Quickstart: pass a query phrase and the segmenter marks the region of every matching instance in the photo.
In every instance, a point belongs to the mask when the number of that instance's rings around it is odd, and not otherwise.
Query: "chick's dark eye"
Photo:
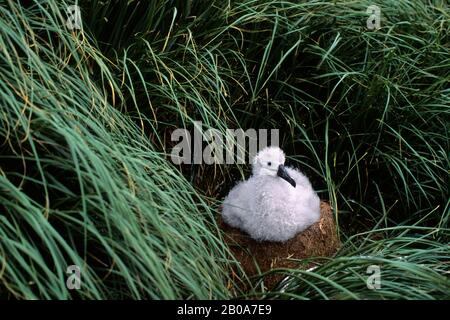
[[[269,165],[267,166],[271,166],[271,162],[266,163]]]

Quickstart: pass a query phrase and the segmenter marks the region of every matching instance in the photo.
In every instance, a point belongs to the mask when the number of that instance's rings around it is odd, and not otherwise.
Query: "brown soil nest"
[[[259,274],[258,267],[261,273],[277,268],[300,268],[299,263],[289,259],[302,259],[312,257],[324,257],[331,256],[337,251],[341,244],[337,234],[334,219],[330,205],[322,200],[321,205],[321,219],[304,231],[298,234],[293,238],[283,243],[275,242],[257,242],[245,233],[228,225],[219,216],[219,227],[224,231],[224,238],[238,262],[249,277],[255,276]],[[272,288],[284,277],[279,273],[265,276],[264,282],[267,288]]]

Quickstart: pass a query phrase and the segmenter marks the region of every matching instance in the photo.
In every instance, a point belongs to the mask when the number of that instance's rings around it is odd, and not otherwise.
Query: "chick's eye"
[[[267,166],[271,166],[271,162],[266,163],[269,165]]]

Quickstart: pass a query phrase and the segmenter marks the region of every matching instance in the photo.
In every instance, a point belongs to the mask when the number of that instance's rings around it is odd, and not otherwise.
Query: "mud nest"
[[[248,235],[238,229],[228,226],[219,216],[219,227],[224,231],[224,238],[230,249],[249,278],[276,268],[308,268],[312,265],[301,265],[297,262],[290,259],[303,259],[311,257],[324,257],[331,256],[337,251],[341,244],[337,234],[334,220],[331,208],[329,204],[321,201],[321,219],[304,231],[298,234],[293,238],[283,243],[275,242],[258,242],[254,240]],[[268,274],[264,279],[264,284],[269,289],[273,288],[284,276],[279,273]]]

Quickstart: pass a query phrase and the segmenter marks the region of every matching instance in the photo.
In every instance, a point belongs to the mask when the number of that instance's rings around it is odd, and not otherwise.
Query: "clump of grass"
[[[334,258],[316,259],[311,259],[317,266],[306,271],[302,268],[285,270],[279,269],[270,271],[284,276],[284,280],[279,283],[278,287],[269,292],[258,290],[246,294],[246,297],[254,297],[270,299],[441,299],[445,300],[449,298],[450,286],[448,264],[450,253],[447,245],[450,233],[448,228],[425,227],[418,223],[414,225],[402,225],[394,227],[374,228],[369,231],[351,236]],[[299,267],[306,261],[298,261]],[[263,281],[265,274],[259,279]],[[449,209],[450,202],[445,209]]]
[[[448,271],[446,265],[449,258],[449,252],[437,241],[402,235],[398,238],[394,237],[381,241],[376,241],[372,245],[347,252],[323,263],[320,267],[311,271],[304,271],[300,269],[278,270],[287,276],[273,292],[268,292],[261,296],[272,299],[380,299],[441,299],[445,300],[449,298],[450,283],[447,275]],[[374,276],[378,277],[379,285],[374,282]],[[424,249],[417,249],[421,245]]]
[[[107,102],[107,92],[112,95],[117,85],[101,55],[82,35],[64,30],[58,7],[50,1],[26,8],[12,2],[0,9],[1,39],[0,85],[1,117],[0,133],[2,138],[0,188],[0,292],[2,297],[60,299],[79,297],[91,299],[112,298],[146,298],[163,299],[186,298],[228,298],[226,262],[230,258],[212,221],[212,211],[191,185],[165,158],[140,131],[136,125]],[[70,291],[66,286],[66,267],[77,264],[81,269],[81,290]],[[96,64],[107,87],[98,86],[93,80],[89,67]]]

